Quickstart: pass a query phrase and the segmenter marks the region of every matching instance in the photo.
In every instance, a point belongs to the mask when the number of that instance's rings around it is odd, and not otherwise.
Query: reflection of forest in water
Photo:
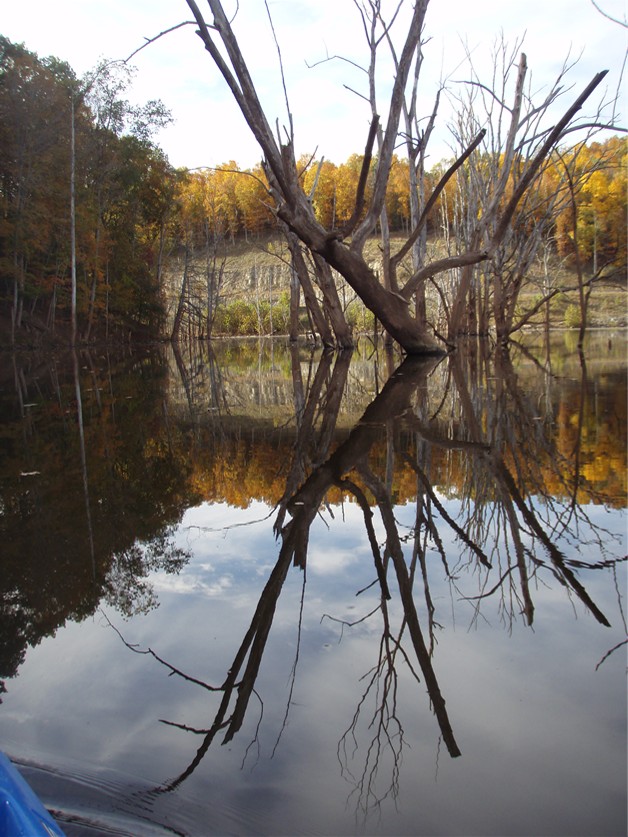
[[[355,781],[360,806],[367,807],[395,790],[405,737],[396,706],[398,667],[403,665],[426,690],[444,745],[452,757],[461,752],[433,661],[442,616],[432,595],[434,573],[446,577],[454,595],[468,602],[479,617],[486,602],[497,603],[502,620],[534,626],[538,585],[556,585],[599,625],[608,626],[609,617],[588,585],[603,575],[611,589],[617,584],[617,566],[624,561],[625,542],[602,515],[622,511],[626,498],[626,383],[625,338],[604,335],[591,342],[583,358],[559,345],[551,354],[533,344],[501,353],[476,343],[446,358],[404,361],[364,343],[354,354],[321,353],[271,342],[189,346],[176,352],[160,348],[115,358],[93,354],[48,360],[19,355],[3,366],[1,395],[0,526],[2,541],[0,678],[15,677],[27,650],[69,619],[81,620],[105,601],[126,616],[149,611],[156,602],[150,577],[154,572],[181,573],[191,555],[176,541],[177,528],[189,507],[221,502],[241,509],[256,500],[272,507],[278,559],[267,575],[251,620],[221,684],[204,684],[219,698],[212,724],[201,730],[183,729],[200,737],[188,766],[162,790],[172,791],[194,772],[216,738],[229,742],[242,727],[256,684],[281,591],[291,566],[307,569],[310,531],[316,521],[350,505],[362,519],[377,607],[359,619],[378,620],[378,657],[366,680],[364,696],[338,750],[341,763],[352,745],[369,693],[378,695],[369,726],[376,731],[363,768]],[[392,779],[382,792],[375,789],[376,755],[386,746],[392,754]],[[169,671],[185,679],[185,673],[168,663]]]
[[[584,361],[562,344],[548,357],[544,348],[514,349],[508,354],[484,352],[481,344],[442,360],[405,365],[401,401],[381,391],[400,360],[365,345],[353,354],[333,355],[258,341],[192,346],[179,353],[161,349],[119,357],[83,353],[75,364],[71,358],[43,359],[33,354],[4,359],[1,390],[2,442],[0,465],[3,623],[2,677],[14,675],[25,648],[67,620],[91,613],[102,598],[128,614],[150,607],[153,597],[145,576],[159,567],[175,573],[187,556],[173,545],[172,535],[186,508],[204,501],[243,506],[256,499],[278,506],[281,524],[299,486],[344,442],[365,410],[375,410],[377,429],[368,435],[368,468],[354,485],[348,477],[356,462],[342,462],[305,503],[312,517],[321,504],[349,500],[366,508],[381,504],[384,492],[392,506],[417,501],[417,529],[438,544],[435,516],[445,519],[439,496],[461,499],[461,519],[448,521],[481,563],[492,563],[491,548],[518,561],[530,561],[530,548],[521,543],[522,530],[542,540],[577,527],[580,505],[592,503],[623,509],[626,496],[626,394],[625,339],[593,338]],[[489,547],[484,529],[496,515],[508,540]],[[603,543],[594,547],[603,558]]]

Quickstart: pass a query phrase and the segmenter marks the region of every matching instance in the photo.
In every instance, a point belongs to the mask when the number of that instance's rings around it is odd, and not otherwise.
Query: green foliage
[[[232,336],[269,336],[275,334],[287,334],[289,325],[289,297],[287,293],[282,293],[278,299],[271,304],[267,299],[256,303],[238,299],[218,306],[214,323],[214,333]]]
[[[361,301],[355,300],[348,306],[345,314],[347,321],[355,333],[372,333],[375,327],[375,318],[372,312],[367,309]]]
[[[569,305],[566,309],[564,315],[564,323],[569,328],[579,328],[581,323],[581,317],[580,308],[576,305]]]

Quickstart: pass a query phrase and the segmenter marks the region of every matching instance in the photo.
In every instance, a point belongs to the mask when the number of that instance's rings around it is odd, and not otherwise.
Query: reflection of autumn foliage
[[[92,613],[103,595],[126,613],[152,605],[146,576],[156,568],[175,572],[183,558],[171,537],[187,508],[205,502],[223,502],[242,509],[255,500],[281,509],[312,472],[346,441],[352,429],[344,422],[348,413],[361,414],[359,404],[381,389],[381,380],[366,375],[363,359],[344,360],[324,355],[312,366],[296,351],[291,370],[286,356],[278,351],[271,361],[258,354],[252,375],[243,352],[212,366],[207,358],[197,357],[181,391],[188,394],[186,418],[175,418],[176,398],[166,390],[167,375],[162,357],[126,358],[117,371],[105,359],[81,358],[80,386],[64,364],[50,361],[37,366],[34,357],[0,371],[0,449],[0,533],[3,545],[0,603],[6,603],[1,634],[14,640],[0,648],[0,675],[13,676],[28,644],[34,645],[69,618],[80,619]],[[415,502],[428,480],[434,507],[440,497],[475,499],[479,506],[497,503],[495,465],[482,458],[489,443],[499,467],[516,485],[518,496],[602,504],[623,509],[626,495],[626,383],[623,363],[570,369],[556,358],[554,374],[529,375],[504,364],[498,374],[481,377],[470,363],[457,388],[443,395],[450,366],[442,362],[422,396],[438,432],[427,460],[418,447],[429,437],[428,424],[413,414],[372,436],[368,463],[373,473],[384,474],[392,506]],[[359,472],[352,487],[332,479],[320,502],[335,505],[342,502],[375,505],[373,483]],[[244,400],[244,392],[278,394],[280,381],[291,381],[301,395],[292,406],[272,400],[273,410],[263,415]],[[469,400],[478,399],[477,443],[470,437],[468,422],[455,404],[467,383]],[[194,377],[197,370],[211,368],[228,382],[223,400]],[[476,458],[471,466],[463,445],[475,444]],[[78,432],[77,391],[81,399],[82,433]],[[452,448],[438,443],[445,438],[456,441]]]
[[[427,692],[445,746],[452,759],[461,754],[434,661],[440,609],[430,589],[434,569],[445,574],[454,593],[471,605],[474,622],[491,597],[508,625],[521,616],[529,627],[535,623],[535,586],[551,578],[558,582],[604,627],[612,625],[579,576],[579,570],[615,569],[622,556],[591,564],[586,558],[592,550],[604,553],[607,531],[590,524],[578,501],[623,505],[623,493],[616,492],[616,475],[609,469],[596,481],[585,466],[597,456],[624,461],[625,412],[617,400],[625,390],[622,364],[613,381],[610,363],[605,366],[608,380],[597,390],[583,356],[560,375],[538,364],[514,366],[509,352],[472,343],[444,360],[408,358],[397,368],[387,363],[385,380],[377,379],[376,394],[350,429],[338,427],[339,408],[346,385],[350,356],[324,353],[306,369],[293,346],[294,415],[281,426],[242,410],[238,416],[215,415],[194,424],[191,481],[205,500],[244,506],[254,499],[273,504],[278,554],[246,632],[223,681],[199,684],[222,697],[211,724],[201,728],[168,720],[171,725],[202,738],[184,770],[156,792],[173,791],[195,771],[219,734],[227,744],[242,730],[252,695],[263,701],[255,687],[281,592],[291,566],[306,570],[312,523],[338,516],[332,504],[356,503],[366,531],[361,547],[373,557],[372,582],[359,593],[379,587],[379,604],[352,621],[323,614],[346,629],[381,618],[381,639],[374,662],[360,680],[364,692],[336,751],[343,775],[352,785],[357,808],[366,811],[397,793],[405,739],[398,695],[398,668],[406,667]],[[151,655],[178,677],[191,678],[150,649],[130,649]],[[292,680],[296,677],[305,594],[305,575]],[[412,517],[397,516],[396,507],[408,503]],[[391,765],[390,780],[378,778],[383,764]],[[458,500],[447,505],[442,496]]]
[[[607,388],[608,401],[601,415],[596,415],[594,410],[596,394],[590,385],[584,408],[584,413],[581,430],[579,426],[580,392],[576,388],[565,394],[557,413],[557,430],[556,447],[567,463],[574,457],[575,452],[579,449],[581,476],[585,479],[578,496],[579,502],[591,501],[600,502],[600,498],[620,507],[624,505],[627,488],[626,467],[626,448],[622,430],[626,425],[626,405],[625,390],[620,387]],[[552,469],[547,469],[548,489],[553,492],[558,488],[552,482]]]
[[[190,478],[193,492],[209,502],[225,502],[236,507],[246,507],[253,499],[274,505],[279,501],[285,488],[285,474],[292,455],[293,442],[285,432],[276,436],[260,436],[244,444],[238,438],[227,438],[218,446],[200,445],[193,457],[194,466]],[[626,421],[625,390],[620,387],[608,389],[607,404],[597,404],[598,414],[594,412],[591,399],[587,405],[580,443],[581,475],[583,479],[578,491],[578,502],[608,503],[614,507],[623,507],[626,494],[626,449],[621,429]],[[578,438],[580,395],[576,389],[561,392],[561,397],[555,408],[554,445],[563,460],[559,464],[554,458],[529,463],[536,471],[535,480],[542,479],[547,494],[558,497],[565,496],[572,483],[573,458]],[[436,449],[432,453],[430,480],[439,492],[451,497],[460,496],[466,479],[465,458],[454,452]],[[397,505],[415,501],[417,489],[417,476],[409,463],[397,457],[392,485],[393,496]],[[383,441],[373,447],[372,460],[379,464],[385,463],[386,449]],[[327,499],[332,505],[347,500],[340,489],[331,489]],[[409,459],[413,459],[413,450],[408,449]]]
[[[195,464],[191,477],[192,490],[208,502],[225,502],[235,507],[246,508],[253,499],[275,505],[285,489],[285,469],[291,453],[291,445],[281,440],[277,445],[270,440],[248,440],[245,444],[239,439],[232,437],[224,440],[220,446],[205,450],[200,449],[194,457]]]
[[[150,608],[154,603],[147,575],[157,569],[177,573],[187,557],[173,542],[173,528],[194,498],[190,497],[188,464],[175,427],[165,428],[161,412],[162,370],[158,356],[146,357],[134,367],[132,358],[123,359],[118,370],[104,362],[99,369],[87,354],[81,358],[81,381],[72,380],[71,367],[54,359],[38,366],[36,357],[15,360],[15,389],[10,388],[6,366],[0,369],[0,478],[0,537],[3,543],[0,585],[0,677],[14,677],[27,649],[70,619],[79,620],[92,615],[103,597],[127,615]],[[79,403],[83,432],[83,469],[78,425]]]

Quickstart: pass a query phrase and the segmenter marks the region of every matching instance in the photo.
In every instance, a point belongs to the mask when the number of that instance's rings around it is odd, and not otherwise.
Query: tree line
[[[195,333],[210,337],[215,324],[231,319],[221,290],[227,246],[263,235],[282,236],[287,244],[278,257],[288,261],[295,280],[288,300],[284,294],[274,325],[297,336],[299,307],[306,307],[312,330],[328,345],[351,345],[355,326],[355,292],[341,304],[337,287],[344,282],[340,268],[303,243],[281,216],[281,203],[267,163],[242,170],[235,161],[197,171],[175,170],[153,139],[154,132],[171,119],[159,100],[133,107],[125,97],[134,73],[122,62],[102,62],[81,80],[68,64],[56,58],[40,58],[24,46],[0,37],[0,322],[4,344],[67,336],[71,319],[77,320],[79,341],[128,338],[132,336],[180,338],[186,317],[204,321]],[[478,220],[509,205],[528,162],[521,149],[512,155],[498,136],[488,141],[483,135],[470,154],[428,168],[412,154],[390,153],[381,209],[368,235],[380,236],[382,256],[377,282],[399,298],[399,274],[414,277],[403,304],[418,319],[427,319],[425,298],[431,287],[447,329],[482,334],[495,327],[503,334],[511,333],[563,288],[556,283],[556,264],[561,263],[579,277],[583,319],[593,281],[620,275],[626,264],[626,142],[615,135],[603,141],[585,141],[551,150],[509,223],[508,234],[489,259],[480,260],[469,283],[462,253],[478,250]],[[382,153],[374,145],[376,130],[369,147],[340,164],[305,154],[294,161],[297,187],[319,228],[334,231],[335,241],[364,220],[377,192]],[[164,268],[174,254],[184,259],[173,328],[165,325]],[[544,266],[546,280],[531,311],[521,313],[520,293],[533,262]],[[437,277],[426,270],[429,240],[433,258],[450,260],[451,267]],[[472,146],[473,119],[460,120],[460,147]],[[395,236],[408,241],[420,215],[421,234],[395,258]],[[431,329],[443,327],[431,313]],[[420,186],[422,211],[416,201]],[[389,276],[392,262],[398,276]]]
[[[552,155],[539,183],[539,202],[533,215],[516,219],[529,229],[540,218],[542,210],[540,199],[554,194],[559,189],[564,165],[575,167],[578,249],[573,244],[573,206],[565,199],[554,207],[551,227],[545,236],[555,253],[573,268],[577,257],[596,268],[602,262],[622,264],[626,259],[626,202],[628,147],[622,138],[614,136],[609,139],[576,145],[565,154],[557,151]],[[179,182],[180,222],[188,225],[197,245],[202,243],[207,225],[215,238],[234,242],[239,238],[249,239],[272,232],[276,227],[273,205],[268,196],[268,186],[262,166],[244,170],[233,160],[216,167],[187,173]],[[316,219],[326,227],[349,221],[365,155],[352,154],[343,164],[336,164],[331,161],[306,155],[300,157],[301,184],[305,193],[310,194],[316,181],[312,202]],[[406,233],[411,228],[409,159],[393,155],[391,176],[386,193],[386,208],[391,232]],[[428,235],[441,236],[454,226],[457,215],[464,205],[465,180],[470,176],[471,166],[453,175],[436,201],[427,225]],[[426,189],[432,191],[449,164],[442,160],[424,174]],[[489,153],[478,156],[476,167],[488,171],[492,162]],[[370,165],[371,178],[366,185],[366,197],[370,194],[376,159]]]

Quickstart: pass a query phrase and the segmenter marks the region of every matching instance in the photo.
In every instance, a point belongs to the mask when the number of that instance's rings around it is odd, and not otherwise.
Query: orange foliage
[[[530,457],[527,473],[521,473],[521,462],[516,470],[506,454],[506,465],[529,484],[519,485],[524,494],[541,492],[558,498],[566,498],[571,490],[576,490],[578,502],[607,503],[616,507],[624,507],[627,488],[626,449],[617,427],[625,420],[625,404],[614,404],[612,414],[620,418],[604,420],[585,409],[584,416],[580,418],[579,394],[564,395],[558,406],[554,444],[545,457]],[[202,443],[190,458],[192,465],[190,479],[193,492],[209,502],[223,502],[245,509],[254,499],[274,506],[284,494],[286,477],[294,454],[293,439],[283,438],[257,438],[246,444],[240,439],[228,438],[219,446]],[[429,476],[432,484],[451,497],[461,496],[468,491],[469,472],[466,457],[436,447],[432,449]],[[392,491],[396,505],[415,502],[417,494],[417,475],[410,463],[414,460],[413,436],[402,441],[407,447],[408,459],[396,455]],[[375,472],[385,473],[387,459],[386,439],[382,438],[370,451],[370,465]],[[328,493],[327,501],[333,504],[352,499],[337,488]],[[398,455],[401,440],[396,439]]]

